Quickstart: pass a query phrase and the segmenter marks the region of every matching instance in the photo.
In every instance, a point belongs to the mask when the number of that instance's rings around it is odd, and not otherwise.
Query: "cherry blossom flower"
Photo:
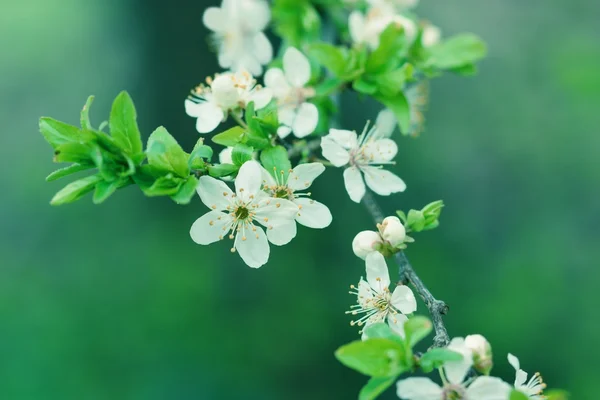
[[[271,91],[256,84],[256,80],[246,71],[241,71],[237,73],[229,73],[217,74],[214,79],[206,78],[207,85],[200,85],[193,91],[191,97],[185,100],[185,106],[187,114],[197,119],[196,128],[199,133],[206,133],[212,131],[227,118],[228,113],[233,112],[238,114],[253,100],[256,109],[261,109],[269,103],[272,97]]]
[[[488,375],[493,366],[492,347],[485,337],[479,334],[465,336],[465,345],[472,351],[473,359],[473,368],[478,372]]]
[[[263,31],[267,26],[270,20],[270,10],[268,2],[263,0],[223,0],[221,7],[210,7],[203,13],[203,22],[206,27],[214,32],[213,37],[218,53],[218,61],[220,66],[225,69],[230,69],[234,71],[245,69],[256,76],[261,75],[263,70],[262,65],[267,65],[273,58],[273,48]]]
[[[267,171],[263,169],[263,190],[270,196],[274,198],[281,198],[289,200],[298,206],[298,211],[294,220],[288,221],[287,232],[296,234],[296,222],[301,224],[310,228],[321,229],[329,226],[332,220],[332,216],[328,207],[316,201],[309,198],[312,193],[299,193],[310,187],[315,179],[324,172],[325,168],[321,163],[308,163],[306,164],[301,164],[290,170],[287,177],[282,173],[275,173],[276,179]]]
[[[346,189],[352,201],[359,203],[362,199],[366,191],[365,183],[374,192],[380,195],[385,196],[406,190],[406,184],[397,176],[390,172],[383,169],[382,164],[395,164],[392,160],[397,152],[397,146],[395,142],[387,137],[391,132],[378,129],[377,125],[368,131],[368,123],[359,138],[355,131],[331,129],[328,135],[322,138],[321,145],[324,157],[337,167],[349,166],[344,170],[344,180]]]
[[[379,0],[380,1],[371,1],[371,6],[367,11],[366,15],[356,10],[350,14],[348,23],[351,38],[353,42],[359,45],[366,44],[371,50],[376,49],[379,45],[379,39],[381,34],[390,24],[394,23],[402,27],[408,42],[412,43],[417,34],[417,26],[413,20],[404,16],[399,14],[395,6],[392,2]]]
[[[283,55],[283,69],[277,68],[272,68],[267,71],[264,78],[266,87],[270,89],[278,102],[278,112],[279,120],[282,124],[278,131],[278,135],[282,138],[286,137],[292,132],[297,138],[302,138],[312,133],[316,128],[318,121],[318,110],[316,106],[306,100],[315,95],[315,89],[306,86],[310,79],[311,73],[309,60],[298,50],[290,46]]]
[[[539,400],[547,398],[542,395],[542,393],[546,386],[540,374],[536,373],[527,381],[528,374],[520,368],[520,363],[517,357],[509,353],[508,356],[508,360],[511,365],[516,371],[516,376],[514,384],[515,389],[521,392],[531,399]]]
[[[367,230],[358,233],[353,240],[352,244],[353,252],[360,258],[364,260],[369,253],[380,250],[381,246],[387,245],[396,248],[406,241],[406,230],[399,218],[393,216],[385,217],[381,224],[377,224],[378,232]]]
[[[405,400],[444,400],[448,399],[465,400],[507,400],[511,389],[510,385],[498,378],[485,376],[480,376],[473,379],[467,379],[468,372],[473,363],[471,350],[467,347],[463,338],[454,338],[447,348],[462,355],[463,359],[459,361],[451,361],[444,364],[441,372],[443,385],[441,386],[426,377],[413,377],[401,380],[397,384],[397,396]]]
[[[261,190],[262,180],[262,167],[255,161],[248,161],[242,165],[235,180],[235,194],[224,182],[208,176],[200,177],[197,190],[202,202],[212,210],[195,221],[190,230],[191,238],[198,244],[207,245],[223,239],[228,236],[234,241],[232,252],[238,252],[245,263],[252,268],[257,268],[263,265],[268,261],[270,250],[268,242],[278,245],[283,245],[287,243],[295,236],[295,232],[289,232],[289,222],[293,220],[298,211],[298,207],[289,200],[269,197]],[[263,230],[257,223],[267,228],[267,235]]]
[[[412,314],[416,309],[416,299],[411,289],[404,285],[398,285],[390,293],[390,277],[384,257],[378,252],[371,252],[366,257],[366,281],[361,277],[357,288],[352,284],[350,293],[357,295],[357,304],[352,306],[346,313],[358,317],[350,323],[361,327],[380,322],[386,322],[399,335],[404,336],[404,324],[408,318],[404,314]]]

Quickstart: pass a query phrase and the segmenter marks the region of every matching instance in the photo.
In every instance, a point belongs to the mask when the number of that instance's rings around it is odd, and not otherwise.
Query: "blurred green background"
[[[203,8],[217,1],[102,0],[0,0],[0,116],[4,126],[0,141],[2,195],[0,199],[0,399],[354,399],[365,378],[341,366],[332,355],[336,347],[357,337],[344,312],[355,299],[345,292],[364,272],[364,264],[351,253],[350,243],[357,231],[372,228],[367,214],[347,198],[339,170],[329,170],[315,185],[312,195],[330,206],[335,217],[332,226],[320,232],[303,229],[289,246],[274,249],[269,264],[257,271],[245,267],[226,242],[203,248],[190,241],[188,228],[206,209],[198,200],[183,208],[166,199],[146,199],[134,187],[120,192],[102,206],[93,207],[90,198],[66,207],[51,208],[47,202],[65,182],[44,183],[44,177],[53,170],[51,150],[37,131],[37,119],[43,115],[74,123],[88,94],[97,95],[92,117],[96,124],[106,117],[113,97],[125,88],[135,99],[145,137],[158,125],[165,125],[189,150],[197,138],[193,120],[185,115],[182,102],[190,88],[218,69],[201,22]],[[599,268],[600,94],[600,3],[583,0],[422,1],[419,14],[441,26],[446,34],[472,30],[489,42],[490,54],[474,79],[445,76],[433,83],[427,132],[419,140],[401,139],[396,172],[408,182],[407,193],[384,199],[386,210],[418,208],[432,200],[445,199],[441,228],[419,236],[407,253],[425,282],[452,307],[446,321],[451,335],[485,334],[494,346],[498,373],[510,382],[515,377],[505,358],[508,351],[518,355],[527,372],[541,371],[548,384],[570,390],[576,400],[590,398],[597,385],[599,349],[597,345]],[[343,126],[358,130],[378,109],[366,110],[355,98],[342,99]]]

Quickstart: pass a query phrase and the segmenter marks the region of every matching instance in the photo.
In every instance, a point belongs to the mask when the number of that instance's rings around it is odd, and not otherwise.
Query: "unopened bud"
[[[465,345],[472,351],[473,357],[473,368],[477,371],[488,376],[493,366],[492,351],[491,345],[483,335],[476,334],[474,335],[468,335],[465,339]]]
[[[382,237],[385,241],[389,242],[390,245],[395,248],[396,247],[403,243],[406,237],[406,232],[405,228],[402,223],[398,217],[391,216],[385,218],[381,224],[379,229]]]
[[[364,260],[368,254],[374,251],[377,251],[377,247],[383,243],[381,236],[377,232],[371,231],[362,231],[357,234],[353,240],[352,245],[353,251],[355,255]]]
[[[219,153],[219,162],[222,164],[233,164],[232,155],[233,147],[228,147],[224,149]]]

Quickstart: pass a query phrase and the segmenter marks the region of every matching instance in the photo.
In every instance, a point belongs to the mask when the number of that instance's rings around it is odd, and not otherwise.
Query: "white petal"
[[[389,288],[390,282],[390,278],[388,268],[383,255],[376,251],[367,255],[366,260],[366,273],[367,281],[371,287],[380,293]]]
[[[278,118],[280,123],[287,126],[291,127],[293,124],[296,117],[296,107],[288,105],[285,105],[278,108]]]
[[[203,17],[203,24],[209,29],[214,32],[222,32],[227,29],[227,17],[221,8],[215,7],[210,7],[205,10]]]
[[[400,336],[404,338],[405,336],[404,325],[408,318],[403,314],[395,314],[389,313],[387,319],[388,324],[392,330]]]
[[[199,133],[207,133],[212,131],[218,127],[218,126],[223,120],[225,116],[223,110],[213,103],[209,102],[199,103],[195,110],[198,115],[197,116],[196,128]]]
[[[259,202],[259,207],[255,209],[256,217],[256,221],[268,228],[268,227],[281,225],[289,221],[294,221],[296,215],[298,211],[298,206],[291,201],[284,199],[266,197]]]
[[[460,353],[463,357],[463,359],[458,361],[449,361],[444,364],[444,370],[446,377],[450,383],[457,384],[461,384],[473,364],[472,357],[472,351],[467,347],[463,338],[453,338],[447,348],[450,350]]]
[[[398,149],[396,142],[390,139],[380,139],[371,142],[364,146],[363,150],[366,156],[371,164],[384,163],[391,161],[397,153]]]
[[[255,88],[252,92],[249,97],[248,102],[253,101],[254,103],[255,110],[261,109],[268,105],[271,100],[273,96],[273,92],[268,88],[257,89]]]
[[[357,148],[358,144],[358,140],[357,135],[355,131],[335,129],[330,129],[328,137],[332,139],[340,145],[347,149]]]
[[[263,182],[262,182],[264,186],[276,186],[277,184],[271,173],[264,168],[261,167],[262,171],[262,178]]]
[[[321,144],[322,152],[323,156],[335,166],[340,167],[345,165],[349,163],[350,157],[348,151],[331,138],[328,136],[322,137]]]
[[[508,357],[508,361],[512,367],[516,370],[519,370],[520,368],[520,364],[519,359],[515,356],[513,354],[509,353],[507,359]]]
[[[224,149],[219,153],[219,163],[224,164],[233,164],[232,155],[233,147],[228,147]]]
[[[353,11],[349,17],[348,26],[352,41],[356,43],[361,43],[363,42],[365,27],[365,22],[364,17],[361,12],[357,11]]]
[[[466,391],[466,397],[470,400],[504,400],[508,399],[511,389],[510,385],[498,378],[485,376],[479,376],[469,386]]]
[[[184,103],[186,114],[192,117],[196,117],[197,118],[200,114],[199,108],[200,104],[192,101],[188,99],[186,99]]]
[[[217,211],[210,211],[195,221],[190,230],[190,236],[195,243],[203,245],[207,245],[220,240],[227,235],[232,222],[231,217],[227,214]]]
[[[378,114],[375,124],[377,128],[378,137],[383,138],[387,138],[391,137],[397,125],[397,120],[393,112],[389,109],[385,108]]]
[[[235,240],[235,247],[238,252],[245,263],[252,268],[258,268],[263,265],[268,261],[270,250],[266,235],[262,229],[257,226],[255,231],[244,229],[237,233]]]
[[[295,87],[303,87],[310,79],[311,72],[309,60],[297,49],[293,47],[289,47],[284,53],[283,62],[283,70],[288,81]]]
[[[254,195],[259,191],[262,183],[262,168],[255,160],[251,160],[244,163],[241,167],[235,180],[236,193],[238,197],[245,201],[249,199],[249,196]]]
[[[278,127],[277,134],[282,139],[288,136],[292,131],[292,129],[290,127],[281,125],[283,126]]]
[[[528,374],[524,371],[524,370],[520,369],[516,371],[514,386],[515,384],[515,387],[519,387],[524,385],[526,383]]]
[[[407,286],[403,285],[398,285],[394,290],[391,298],[391,302],[393,306],[403,314],[410,314],[416,311],[417,305],[415,296],[411,289]]]
[[[296,111],[296,115],[292,127],[295,137],[302,138],[307,136],[314,132],[316,128],[318,123],[319,115],[317,107],[313,104],[308,102],[305,102],[300,105]]]
[[[397,384],[397,394],[401,399],[410,400],[441,400],[443,395],[443,391],[441,387],[428,378],[422,377],[414,377],[398,381]]]
[[[279,68],[270,68],[265,74],[264,78],[265,86],[273,91],[274,96],[277,98],[282,98],[288,95],[290,87],[284,75],[283,71]]]
[[[358,298],[357,300],[360,305],[364,307],[367,306],[373,297],[373,293],[368,283],[361,277],[361,278],[358,285]]]
[[[359,204],[366,192],[365,184],[362,177],[359,169],[355,166],[348,168],[343,172],[345,187],[351,200]]]
[[[379,195],[386,196],[393,193],[402,192],[406,189],[406,184],[399,177],[388,171],[381,168],[371,167],[363,167],[362,170],[365,175],[365,181],[369,188]]]
[[[273,49],[271,44],[267,37],[264,33],[261,32],[254,36],[252,43],[253,43],[253,54],[259,63],[264,65],[268,63],[272,60],[273,54]],[[253,73],[254,76],[259,76],[262,72],[262,67],[260,73]]]
[[[317,162],[313,163],[309,163],[301,164],[295,167],[289,175],[287,180],[287,184],[290,189],[297,191],[305,190],[310,187],[315,179],[319,176],[325,171],[325,167],[320,163]]]
[[[233,193],[229,187],[224,182],[209,176],[203,176],[199,178],[199,183],[196,190],[199,195],[201,200],[205,205],[213,210],[222,210],[226,209],[232,199]]]
[[[241,15],[240,16],[243,20],[244,24],[244,28],[256,32],[264,30],[267,26],[270,20],[270,9],[269,5],[266,1],[254,0],[247,1],[239,2],[233,6],[237,7]]]
[[[298,198],[293,201],[300,207],[295,220],[299,223],[310,228],[318,229],[322,229],[330,225],[332,221],[332,216],[330,210],[323,204],[307,198]]]
[[[295,237],[297,232],[296,223],[294,220],[288,220],[286,221],[272,226],[272,229],[267,229],[267,236],[269,241],[275,245],[280,246],[287,244]]]

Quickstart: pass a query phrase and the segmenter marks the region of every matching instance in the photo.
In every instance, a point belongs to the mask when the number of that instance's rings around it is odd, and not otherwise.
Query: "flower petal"
[[[498,378],[486,376],[479,376],[469,386],[466,391],[466,398],[474,400],[507,400],[512,389],[511,389],[510,385]]]
[[[292,129],[290,127],[282,125],[277,130],[277,135],[282,139],[288,136],[292,131]]]
[[[188,99],[187,98],[184,102],[184,103],[186,114],[192,117],[196,117],[197,118],[200,114],[199,110],[198,108],[200,104]]]
[[[312,185],[313,181],[325,171],[325,167],[320,163],[316,162],[312,163],[301,164],[295,167],[289,175],[287,180],[287,184],[289,188],[295,191],[306,190]]]
[[[353,42],[358,43],[362,43],[364,38],[365,24],[365,19],[362,13],[358,11],[353,11],[349,17],[348,26],[351,38]]]
[[[267,186],[271,187],[273,186],[277,186],[277,184],[275,180],[271,174],[265,168],[261,167],[262,173],[262,182],[263,186]]]
[[[296,223],[293,219],[291,220],[287,220],[282,223],[277,224],[272,226],[273,227],[267,230],[267,236],[269,241],[275,245],[280,246],[287,244],[295,237],[297,233]]]
[[[515,384],[515,387],[520,387],[524,385],[526,383],[528,375],[524,370],[520,369],[516,371],[514,386]]]
[[[390,109],[386,108],[378,113],[375,125],[377,129],[377,137],[382,138],[387,138],[391,137],[393,133],[397,126],[397,120],[393,112]]]
[[[308,102],[304,102],[297,109],[295,118],[292,127],[295,137],[302,138],[307,136],[314,132],[316,128],[318,123],[319,115],[317,107],[313,104]]]
[[[268,261],[270,250],[266,235],[260,227],[256,227],[255,231],[248,229],[243,229],[237,233],[235,240],[235,247],[244,262],[251,268],[258,268],[265,264]]]
[[[289,47],[284,53],[283,62],[283,69],[288,82],[295,87],[302,87],[310,80],[311,72],[310,64],[306,56],[297,49],[293,47]]]
[[[405,337],[404,325],[408,318],[403,314],[395,314],[389,313],[387,319],[388,324],[393,331],[403,338]]]
[[[255,209],[256,217],[257,222],[268,228],[277,226],[285,223],[288,221],[293,221],[298,211],[298,206],[291,201],[284,199],[267,197],[259,201],[259,207]]]
[[[507,359],[508,357],[508,361],[512,367],[516,370],[519,370],[520,368],[520,364],[519,359],[515,356],[513,354],[509,353]]]
[[[195,243],[203,245],[207,245],[218,241],[224,238],[228,232],[232,222],[232,219],[229,214],[217,211],[210,211],[195,221],[190,230],[190,236]]]
[[[473,364],[472,355],[472,351],[467,347],[463,338],[453,338],[447,348],[462,355],[464,359],[457,361],[449,361],[444,364],[444,370],[446,377],[450,383],[457,384],[462,383],[471,367]]]
[[[218,156],[220,165],[221,164],[233,164],[232,155],[233,147],[227,147],[221,151]]]
[[[357,203],[360,203],[366,191],[365,184],[362,177],[359,169],[355,166],[348,168],[343,172],[345,187],[351,200]]]
[[[213,210],[224,210],[228,207],[233,196],[233,192],[224,182],[209,176],[203,176],[199,178],[199,183],[196,190],[199,195],[201,200],[205,205]]]
[[[440,400],[443,395],[443,389],[438,385],[428,378],[422,377],[412,377],[397,382],[397,394],[401,399],[410,400]]]
[[[357,303],[363,307],[368,306],[368,304],[371,300],[373,297],[373,293],[368,283],[361,276],[361,278],[358,285],[358,296]]]
[[[406,185],[402,179],[390,172],[381,168],[371,167],[363,167],[361,168],[365,175],[365,180],[368,187],[376,193],[383,196],[389,195],[393,193],[402,192],[406,189]]]
[[[273,49],[271,44],[266,35],[262,31],[254,36],[252,40],[253,49],[253,55],[260,64],[268,64],[272,60],[273,54]],[[262,72],[262,67],[260,73],[253,73],[254,76],[259,76]]]
[[[213,103],[209,102],[205,102],[197,105],[194,111],[192,107],[192,109],[188,110],[197,113],[197,117],[196,128],[199,133],[207,133],[212,131],[218,127],[218,126],[223,120],[225,116],[223,110]]]
[[[390,282],[390,278],[388,268],[383,255],[377,251],[370,253],[366,256],[366,273],[367,281],[371,287],[379,293],[382,293],[389,288]]]
[[[357,135],[355,131],[335,129],[330,129],[328,137],[332,139],[340,145],[347,149],[350,149],[358,147],[358,139]]]
[[[290,90],[290,86],[285,77],[283,71],[279,68],[270,68],[265,74],[264,78],[265,86],[273,91],[273,95],[277,98],[282,98],[286,97]]]
[[[296,117],[296,107],[289,105],[285,105],[278,108],[278,118],[280,123],[287,126],[291,127],[293,124]]]
[[[238,197],[245,201],[249,200],[249,197],[257,194],[262,184],[262,168],[256,161],[251,160],[244,163],[241,167],[235,180],[236,193]]]
[[[321,144],[322,152],[323,156],[335,166],[340,167],[345,165],[349,163],[350,157],[348,151],[335,141],[328,136],[322,137]]]
[[[396,156],[398,149],[396,142],[390,139],[380,139],[369,143],[363,148],[365,155],[369,159],[369,163],[374,164],[381,163],[385,163],[390,161]]]
[[[210,7],[205,10],[202,20],[205,26],[209,29],[214,32],[222,32],[227,29],[227,16],[221,8],[215,7]]]
[[[332,218],[329,208],[321,203],[307,198],[298,198],[293,201],[300,207],[296,217],[297,222],[307,227],[317,229],[322,229],[330,225]]]
[[[402,285],[398,285],[394,290],[391,299],[391,304],[399,311],[404,314],[410,314],[416,311],[417,306],[416,299],[412,290],[408,286]]]

